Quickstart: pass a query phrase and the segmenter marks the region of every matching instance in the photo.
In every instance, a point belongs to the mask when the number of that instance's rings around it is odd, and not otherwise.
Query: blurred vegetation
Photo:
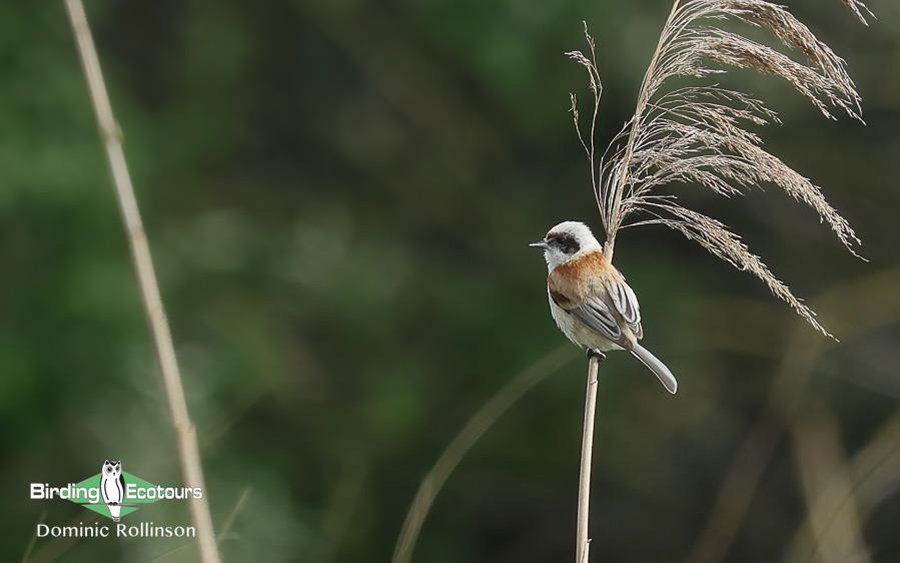
[[[559,347],[562,340],[546,310],[543,261],[525,245],[561,219],[597,220],[587,170],[567,113],[569,90],[584,88],[583,71],[561,55],[582,45],[581,20],[587,20],[596,39],[605,86],[599,138],[608,139],[633,110],[634,96],[668,9],[664,0],[326,1],[266,2],[87,2],[140,200],[203,449],[209,497],[218,529],[232,522],[222,548],[226,561],[388,561],[419,481],[470,416],[516,375]],[[900,357],[900,255],[896,227],[900,198],[900,7],[890,0],[868,2],[880,18],[866,29],[836,0],[790,0],[788,5],[846,60],[862,94],[867,128],[851,121],[827,122],[782,84],[750,74],[738,75],[748,90],[773,102],[786,124],[763,132],[771,148],[818,184],[860,233],[867,264],[848,256],[812,213],[774,191],[733,202],[681,187],[690,204],[727,220],[798,294],[809,298],[841,343],[826,342],[757,284],[664,229],[626,230],[618,239],[617,262],[642,300],[647,344],[678,373],[682,389],[673,400],[630,358],[614,355],[602,367],[591,521],[593,561],[896,561],[900,551],[900,462],[896,451]],[[19,561],[42,514],[51,525],[91,517],[70,503],[28,501],[27,483],[77,481],[95,473],[105,457],[122,458],[125,469],[155,483],[178,483],[174,444],[121,224],[62,2],[0,3],[0,263],[3,269],[0,326],[2,477],[7,485],[1,559]],[[572,558],[583,384],[582,354],[572,347],[568,362],[511,407],[462,460],[433,504],[412,561],[558,561]],[[175,539],[37,541],[34,561],[195,561],[194,547]],[[187,524],[186,506],[164,502],[133,517],[162,524]]]

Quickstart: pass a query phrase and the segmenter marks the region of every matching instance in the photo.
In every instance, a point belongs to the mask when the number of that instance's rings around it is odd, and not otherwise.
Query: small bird
[[[551,313],[558,327],[570,341],[583,348],[600,351],[627,350],[651,370],[670,393],[676,394],[678,381],[664,364],[638,342],[643,336],[639,305],[635,293],[627,284],[624,277],[613,265],[604,253],[601,245],[586,225],[580,222],[567,221],[554,226],[541,241],[529,245],[543,249],[548,268],[548,295]]]

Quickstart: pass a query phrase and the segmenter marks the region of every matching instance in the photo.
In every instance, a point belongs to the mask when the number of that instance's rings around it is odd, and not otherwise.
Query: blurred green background
[[[141,205],[201,442],[211,507],[227,562],[390,562],[398,533],[422,477],[471,416],[523,370],[537,363],[540,382],[489,429],[449,478],[424,524],[413,562],[548,562],[572,559],[584,381],[583,354],[563,342],[546,309],[544,261],[527,244],[563,218],[599,224],[585,163],[567,112],[570,90],[586,99],[584,71],[561,54],[583,46],[582,19],[595,35],[605,87],[598,140],[604,144],[633,110],[636,92],[670,5],[667,0],[506,0],[90,1],[87,5]],[[867,128],[846,119],[829,123],[782,83],[745,72],[733,75],[742,88],[771,102],[786,124],[763,132],[770,149],[818,183],[863,239],[866,263],[849,256],[814,214],[774,190],[727,201],[688,187],[678,187],[688,203],[731,224],[797,294],[806,297],[842,343],[824,340],[756,282],[661,227],[625,231],[618,239],[616,261],[641,299],[647,343],[681,379],[674,399],[632,358],[615,353],[602,365],[591,519],[592,562],[896,562],[900,556],[900,378],[900,253],[896,228],[900,197],[900,9],[893,0],[868,2],[880,18],[866,29],[836,0],[789,0],[792,10],[846,59],[863,98]],[[50,525],[90,519],[90,512],[63,501],[30,501],[27,483],[79,481],[98,472],[104,458],[122,458],[125,470],[157,484],[180,484],[174,438],[107,168],[63,3],[7,1],[0,4],[0,406],[3,497],[0,560],[19,562],[41,517]],[[30,561],[196,561],[195,546],[176,539],[41,539]],[[170,501],[139,511],[127,523],[189,524],[186,505]]]

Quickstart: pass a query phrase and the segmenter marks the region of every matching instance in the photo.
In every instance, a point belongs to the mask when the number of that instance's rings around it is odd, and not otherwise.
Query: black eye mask
[[[580,246],[577,240],[572,235],[565,234],[551,238],[551,244],[556,247],[562,252],[567,255],[571,255],[576,253],[580,250]]]

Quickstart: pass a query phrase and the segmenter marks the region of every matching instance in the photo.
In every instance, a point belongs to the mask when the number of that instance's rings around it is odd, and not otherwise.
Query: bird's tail
[[[666,366],[648,350],[636,342],[630,352],[646,366],[646,367],[652,371],[667,390],[672,394],[676,393],[678,384],[676,378]]]

